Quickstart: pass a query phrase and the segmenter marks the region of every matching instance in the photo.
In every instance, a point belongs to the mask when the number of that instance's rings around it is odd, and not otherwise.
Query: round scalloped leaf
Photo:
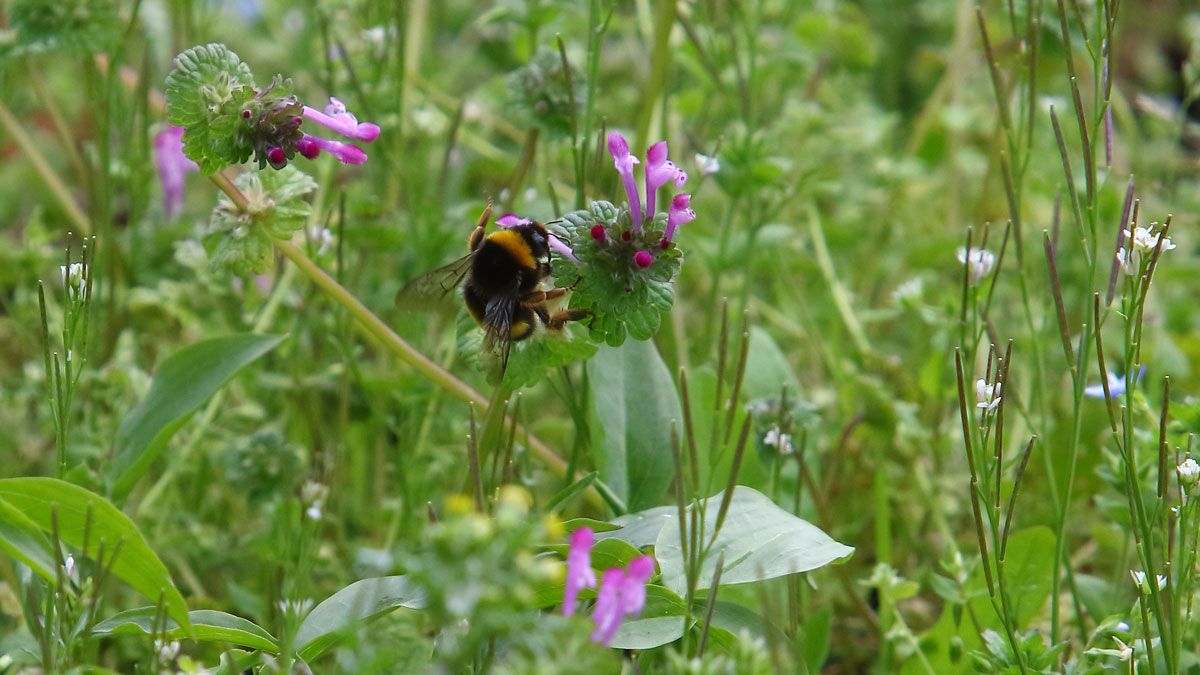
[[[251,156],[252,148],[241,140],[244,135],[238,132],[245,123],[241,115],[242,106],[256,95],[253,77],[249,67],[233,52],[218,42],[191,48],[176,57],[175,67],[166,79],[167,119],[169,123],[186,129],[183,138],[185,155],[199,164],[205,174],[213,173],[231,164],[243,163]]]

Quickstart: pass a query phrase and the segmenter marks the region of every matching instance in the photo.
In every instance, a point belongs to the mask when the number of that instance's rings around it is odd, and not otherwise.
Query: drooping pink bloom
[[[586,527],[575,530],[572,534],[567,559],[567,575],[564,595],[563,612],[566,617],[574,614],[578,593],[584,587],[592,588],[596,587],[596,578],[590,562],[590,551],[594,542],[594,535],[591,529]]]
[[[184,131],[183,127],[171,126],[156,134],[154,141],[154,158],[163,194],[163,209],[166,216],[172,219],[182,209],[186,174],[199,169],[198,165],[184,155],[182,139]]]
[[[696,217],[695,211],[690,208],[690,195],[686,193],[679,193],[673,199],[668,213],[667,224],[664,233],[663,239],[667,242],[671,241],[678,227],[683,224],[693,221]]]
[[[309,159],[314,159],[322,150],[330,153],[343,164],[354,165],[365,163],[368,157],[365,152],[356,146],[307,134],[304,134],[296,144],[296,148],[301,155]]]
[[[592,641],[608,646],[619,627],[624,615],[622,611],[620,596],[626,577],[625,571],[620,568],[613,568],[604,572],[593,611],[594,630],[591,636]]]
[[[645,172],[644,176],[646,187],[646,216],[651,219],[655,213],[657,191],[668,182],[674,182],[675,187],[682,187],[687,180],[687,174],[668,159],[668,148],[666,140],[654,144],[647,150]]]
[[[626,569],[614,568],[607,570],[603,575],[593,612],[594,631],[591,637],[593,641],[608,646],[625,618],[638,616],[644,608],[646,597],[646,585],[654,571],[654,560],[648,556],[639,556],[630,561]]]
[[[620,175],[626,192],[631,216],[632,228],[635,232],[640,232],[642,227],[642,220],[641,201],[633,171],[633,166],[639,163],[638,159],[630,153],[627,141],[619,132],[614,131],[609,134],[607,143],[609,151],[614,159],[614,166]]]

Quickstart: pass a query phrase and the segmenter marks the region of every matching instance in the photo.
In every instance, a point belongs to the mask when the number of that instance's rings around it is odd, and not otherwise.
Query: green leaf
[[[548,501],[544,508],[546,512],[551,513],[557,511],[559,507],[564,506],[573,498],[582,492],[594,482],[598,475],[598,472],[593,471],[580,478],[561,490],[553,497]]]
[[[116,501],[122,501],[150,466],[162,453],[171,437],[203,403],[220,389],[242,368],[257,359],[278,344],[285,336],[241,334],[205,340],[184,348],[168,357],[157,370],[147,396],[123,418],[117,432],[115,457],[108,470],[109,479],[112,483],[111,494]]]
[[[214,173],[230,165],[244,163],[250,156],[254,148],[239,130],[245,128],[246,120],[241,117],[242,108],[257,94],[249,66],[223,44],[214,43],[192,47],[175,58],[175,67],[166,79],[167,120],[170,124],[185,128],[183,139],[185,155],[199,164],[204,174]]]
[[[228,643],[278,654],[279,649],[276,639],[267,631],[249,620],[224,612],[212,610],[195,610],[188,613],[191,624],[191,634],[185,634],[174,621],[168,619],[162,628],[167,639],[189,638],[202,641]],[[155,607],[144,607],[121,612],[97,624],[92,631],[93,635],[117,635],[128,634],[149,635],[154,633]]]
[[[61,541],[81,551],[84,556],[96,560],[102,545],[104,558],[101,562],[110,568],[112,573],[151,601],[157,603],[161,597],[168,615],[188,631],[190,623],[186,603],[174,585],[168,571],[133,522],[111,503],[100,496],[67,482],[50,478],[25,477],[0,480],[0,499],[17,508],[45,533],[51,533],[57,519],[57,532]],[[110,563],[114,550],[117,556]]]
[[[674,382],[652,342],[634,341],[617,348],[602,347],[587,364],[594,418],[593,430],[597,464],[602,479],[630,509],[641,509],[657,504],[672,479],[674,469],[671,457],[671,424],[681,419],[680,406]]]
[[[647,222],[638,235],[630,230],[628,211],[598,200],[589,209],[569,213],[551,225],[553,233],[570,245],[579,262],[556,256],[554,266],[556,286],[573,287],[569,306],[592,312],[588,322],[593,340],[620,347],[628,336],[647,341],[657,333],[664,313],[670,309],[674,301],[674,280],[680,269],[683,254],[673,243],[664,248],[660,246],[666,222],[664,213]],[[647,268],[640,268],[633,260],[637,252],[650,253],[653,263]],[[590,231],[596,224],[605,227],[605,237],[598,242]]]
[[[311,177],[289,165],[277,171],[249,171],[238,176],[234,183],[248,200],[245,208],[238,207],[223,193],[212,215],[207,241],[216,241],[211,264],[215,269],[228,269],[241,276],[263,273],[271,268],[274,258],[273,240],[290,238],[291,234],[305,225],[312,209],[304,198],[319,187]]]
[[[796,399],[801,388],[790,364],[777,344],[770,334],[758,327],[751,327],[748,355],[742,389],[747,400],[763,397],[778,398],[785,385],[789,399]]]
[[[27,566],[52,585],[57,584],[57,577],[51,544],[37,525],[18,509],[0,499],[0,548]]]
[[[294,645],[299,656],[307,661],[311,661],[337,642],[343,632],[359,623],[377,618],[401,607],[420,610],[425,604],[424,592],[404,576],[391,576],[359,580],[340,590],[315,607],[304,620],[297,633]]]
[[[25,56],[60,51],[76,57],[88,57],[109,50],[121,36],[123,25],[115,0],[13,0],[8,7],[8,26],[15,38],[12,43],[0,47],[0,54],[6,57]]]
[[[724,565],[721,577],[721,585],[759,581],[811,570],[848,558],[855,550],[834,540],[817,527],[779,507],[766,496],[752,488],[736,486],[724,523],[700,570],[696,588],[703,589],[710,587],[719,556],[724,552]],[[663,585],[679,593],[687,591],[678,524],[672,520],[660,532],[655,550],[660,565]],[[702,541],[708,542],[713,536],[723,492],[709,498],[705,515],[705,530]]]
[[[677,517],[678,509],[674,506],[659,506],[642,511],[621,516],[610,521],[621,528],[610,532],[597,532],[597,539],[610,538],[618,538],[638,548],[655,544],[661,531],[666,523]]]
[[[1005,577],[1009,585],[1009,593],[1014,599],[1014,611],[1022,625],[1040,614],[1052,588],[1052,576],[1054,572],[1053,556],[1055,536],[1049,528],[1041,526],[1024,529],[1010,535],[1005,554]]]

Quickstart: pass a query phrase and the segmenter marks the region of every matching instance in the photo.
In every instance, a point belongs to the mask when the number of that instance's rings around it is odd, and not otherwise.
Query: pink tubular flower
[[[668,242],[672,240],[677,228],[681,225],[692,221],[696,218],[696,214],[690,207],[690,195],[686,193],[679,193],[673,199],[668,213],[667,224],[664,233],[664,241]]]
[[[305,118],[330,129],[344,136],[368,143],[374,141],[380,133],[380,129],[377,125],[370,123],[359,123],[354,115],[348,111],[343,103],[335,97],[330,97],[330,103],[322,113],[308,106],[303,106],[303,114]]]
[[[182,138],[184,131],[183,127],[171,126],[156,134],[154,141],[154,158],[163,192],[163,209],[166,216],[172,219],[182,208],[186,173],[199,169],[197,164],[186,157],[183,152]]]
[[[528,219],[522,218],[512,213],[508,213],[496,219],[495,224],[500,227],[505,228],[514,227],[520,225],[529,225],[532,221]]]
[[[302,156],[311,159],[315,158],[322,150],[330,153],[342,163],[351,165],[364,164],[367,159],[366,153],[356,146],[305,134],[295,145]]]
[[[630,561],[626,569],[614,568],[607,570],[603,575],[593,612],[594,631],[591,637],[593,641],[608,646],[625,618],[638,616],[644,608],[646,597],[646,585],[655,569],[653,558],[646,556],[639,556]]]
[[[593,530],[585,527],[577,529],[572,533],[567,559],[567,577],[564,592],[563,612],[565,616],[571,616],[575,610],[578,592],[585,587],[594,588],[596,584],[596,578],[590,562],[590,551],[594,542]]]
[[[633,231],[640,232],[642,224],[641,202],[633,172],[633,166],[640,161],[630,153],[627,141],[619,132],[614,131],[609,134],[607,143],[609,151],[614,159],[614,167],[621,176],[628,199]]]
[[[646,216],[652,218],[655,212],[657,191],[668,182],[674,182],[675,187],[682,187],[687,179],[687,174],[668,159],[668,147],[666,141],[661,141],[648,148],[646,155],[646,164],[644,176],[646,187]]]
[[[623,617],[620,595],[626,579],[625,571],[619,568],[613,568],[604,572],[593,611],[593,620],[595,628],[591,637],[592,641],[608,646],[619,627]]]

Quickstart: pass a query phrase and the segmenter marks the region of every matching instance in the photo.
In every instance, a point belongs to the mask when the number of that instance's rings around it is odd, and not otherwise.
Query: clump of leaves
[[[535,124],[560,136],[566,136],[572,133],[572,119],[577,115],[579,105],[583,98],[583,75],[576,67],[565,65],[559,53],[549,50],[540,50],[528,64],[510,74],[507,83],[510,98],[522,109]]]
[[[277,75],[268,87],[261,90],[256,86],[249,66],[223,44],[215,43],[193,47],[176,57],[175,68],[166,79],[167,119],[170,124],[184,128],[184,152],[207,174],[214,173],[230,165],[243,163],[253,154],[261,169],[269,162],[277,169],[287,164],[268,157],[270,149],[279,149],[289,161],[297,153],[296,144],[301,138],[300,126],[303,107],[291,91],[291,81]]]
[[[672,307],[675,296],[673,281],[680,269],[683,255],[673,242],[664,240],[668,214],[660,213],[645,222],[638,232],[632,226],[629,210],[606,201],[594,201],[590,208],[569,213],[550,225],[551,232],[570,244],[576,259],[556,255],[554,263],[555,286],[573,287],[570,307],[588,310],[592,317],[587,321],[592,339],[616,347],[628,337],[647,341],[657,333],[664,313]],[[643,268],[638,259],[651,262]]]
[[[248,172],[237,177],[235,184],[247,199],[248,203],[245,208],[239,208],[228,196],[222,195],[213,213],[205,243],[212,248],[211,259],[214,267],[228,269],[241,276],[265,273],[272,266],[273,239],[288,239],[292,233],[305,225],[312,208],[303,198],[317,188],[316,182],[309,176],[291,166],[276,172]]]

